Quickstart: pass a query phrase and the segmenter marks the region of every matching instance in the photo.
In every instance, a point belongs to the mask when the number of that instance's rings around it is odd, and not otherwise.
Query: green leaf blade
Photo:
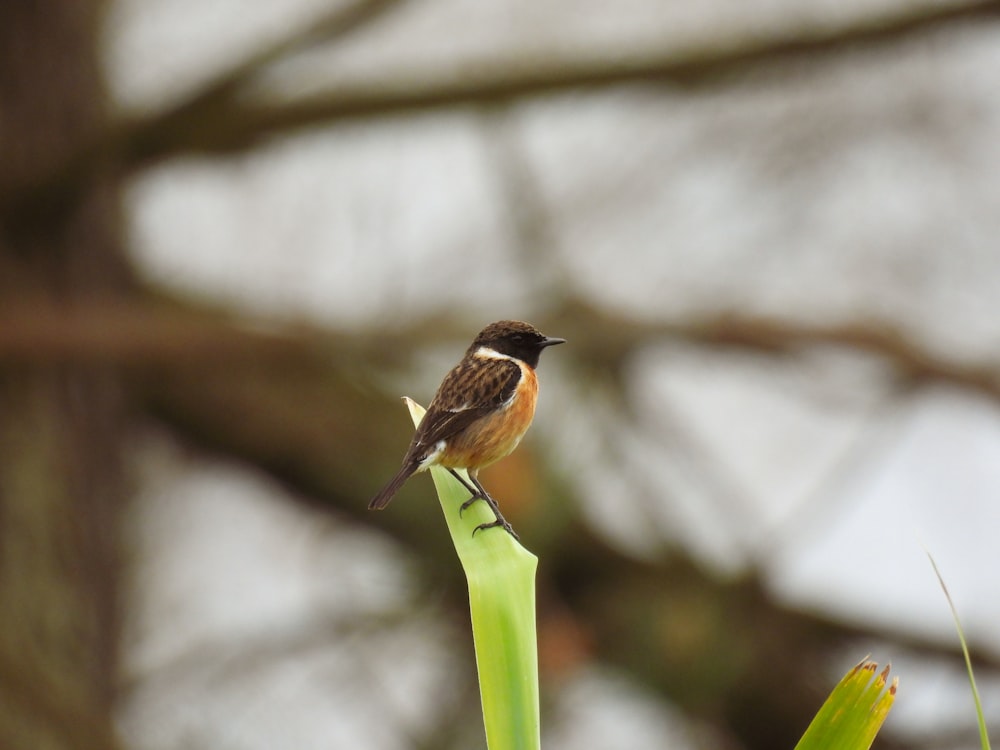
[[[847,673],[834,689],[813,720],[795,750],[868,750],[894,702],[898,683],[895,678],[886,690],[889,666],[877,674],[877,664],[866,657]]]
[[[490,750],[540,750],[540,704],[538,680],[535,598],[535,576],[538,559],[501,528],[490,528],[474,533],[477,526],[495,520],[486,502],[475,502],[463,512],[460,506],[469,498],[469,491],[445,469],[431,466],[431,473],[451,536],[468,582],[472,627],[487,743]],[[405,399],[415,424],[419,424],[425,410],[410,399]]]

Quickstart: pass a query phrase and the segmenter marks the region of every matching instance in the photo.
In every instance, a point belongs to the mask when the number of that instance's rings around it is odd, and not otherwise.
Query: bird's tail
[[[389,504],[396,493],[409,478],[417,471],[418,465],[414,465],[409,463],[404,463],[398,472],[393,477],[370,501],[368,507],[371,510],[377,510],[382,509]]]

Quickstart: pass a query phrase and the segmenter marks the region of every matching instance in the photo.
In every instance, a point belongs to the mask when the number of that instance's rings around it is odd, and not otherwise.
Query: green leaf
[[[484,501],[475,502],[462,513],[459,506],[469,498],[469,491],[444,468],[431,467],[431,473],[451,536],[468,581],[472,625],[487,742],[489,750],[538,750],[540,746],[539,698],[535,606],[535,575],[538,559],[501,528],[484,529],[472,535],[478,524],[492,522],[495,516]],[[424,409],[407,397],[406,402],[415,425],[423,418]]]
[[[927,552],[931,565],[945,596],[952,615],[962,650],[969,679],[976,712],[982,750],[990,750],[990,743],[981,701],[972,666],[971,658],[958,613],[942,576],[931,554]]]
[[[841,680],[821,708],[798,744],[795,750],[869,750],[894,701],[899,678],[894,678],[886,690],[889,666],[877,674],[878,665],[866,657]]]

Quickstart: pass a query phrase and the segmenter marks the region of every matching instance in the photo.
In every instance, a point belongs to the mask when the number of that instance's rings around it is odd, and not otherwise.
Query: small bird
[[[460,508],[464,510],[479,498],[486,501],[496,516],[495,522],[481,524],[472,532],[499,526],[517,538],[510,524],[504,519],[495,500],[487,493],[478,480],[478,471],[511,453],[517,446],[532,422],[538,394],[538,381],[535,372],[542,350],[550,346],[565,343],[565,339],[546,337],[531,325],[520,321],[502,320],[486,326],[476,337],[460,362],[445,376],[415,433],[398,472],[370,501],[369,509],[383,509],[410,476],[437,464],[446,468],[473,494]],[[455,469],[467,469],[472,486],[457,473]]]

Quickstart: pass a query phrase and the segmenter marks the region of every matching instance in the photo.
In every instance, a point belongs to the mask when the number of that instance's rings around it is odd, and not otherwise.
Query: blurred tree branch
[[[935,351],[916,336],[891,323],[875,320],[863,320],[828,323],[815,323],[732,312],[703,315],[676,321],[639,322],[615,317],[596,310],[586,303],[570,301],[565,309],[555,313],[552,329],[566,330],[568,338],[576,327],[581,329],[583,344],[589,351],[583,356],[598,360],[601,352],[608,352],[607,361],[619,362],[640,343],[657,339],[679,341],[697,345],[742,348],[776,356],[792,356],[816,347],[839,347],[871,355],[883,361],[899,379],[911,382],[938,382],[967,390],[995,401],[1000,400],[1000,363],[966,361]]]
[[[242,90],[269,65],[321,43],[328,43],[342,38],[373,22],[391,8],[401,5],[405,0],[358,0],[345,6],[338,6],[289,35],[255,51],[168,108],[142,119],[140,125],[123,118],[110,121],[105,129],[85,140],[57,163],[39,162],[36,174],[21,175],[16,183],[0,185],[0,218],[33,212],[33,207],[57,205],[69,198],[98,175],[133,171],[138,166],[128,157],[135,148],[132,141],[143,140],[142,131],[169,132],[180,142],[197,138],[198,129],[203,126],[207,113],[215,112],[220,103],[235,101]]]
[[[0,651],[0,694],[4,704],[15,708],[19,713],[36,717],[50,732],[57,733],[65,747],[72,747],[78,750],[121,750],[121,745],[107,723],[95,719],[93,714],[61,698],[64,686],[46,679],[43,669],[24,663],[24,654],[11,655]]]
[[[434,317],[404,323],[391,331],[338,332],[313,326],[247,319],[224,310],[160,298],[151,302],[80,300],[68,305],[54,305],[49,301],[13,298],[0,303],[0,362],[47,364],[70,361],[201,372],[222,363],[280,362],[285,366],[382,368],[398,364],[415,340],[430,343],[464,339],[467,332],[456,320]],[[813,323],[733,312],[700,315],[675,320],[643,321],[623,318],[578,300],[569,299],[538,323],[574,339],[574,357],[602,369],[617,369],[642,347],[657,342],[672,341],[704,346],[743,349],[780,357],[793,356],[816,347],[840,347],[881,359],[901,382],[935,382],[961,389],[1000,403],[1000,362],[965,360],[937,351],[896,325],[877,320]]]
[[[122,558],[119,532],[129,497],[124,467],[126,413],[118,371],[74,360],[61,366],[37,366],[15,357],[0,363],[0,613],[0,747],[45,750],[115,748],[113,710],[120,645]],[[37,171],[58,164],[95,133],[107,132],[109,118],[98,47],[102,15],[102,3],[59,0],[45,3],[0,3],[0,195],[16,195]],[[118,182],[102,173],[22,212],[0,214],[0,308],[22,295],[45,300],[124,299],[130,293],[132,277],[121,239]]]
[[[266,139],[316,126],[368,118],[389,117],[437,109],[501,103],[570,91],[599,90],[626,84],[650,84],[697,88],[730,84],[755,69],[882,46],[948,27],[993,21],[1000,17],[1000,0],[980,0],[958,4],[922,5],[905,4],[896,10],[834,26],[801,29],[764,38],[706,39],[680,50],[619,54],[607,59],[504,59],[468,67],[462,76],[417,73],[411,77],[394,72],[391,78],[362,80],[313,99],[279,105],[248,99],[246,89],[260,71],[290,55],[323,41],[332,41],[382,16],[400,0],[364,0],[333,12],[313,25],[239,62],[195,92],[164,110],[129,120],[120,120],[53,168],[46,164],[17,191],[0,193],[0,214],[15,214],[36,203],[50,201],[104,171],[132,173],[164,160],[190,154],[227,154],[250,149]]]
[[[230,87],[224,97],[197,96],[198,108],[186,106],[136,121],[126,130],[119,151],[125,166],[132,168],[185,153],[224,153],[250,148],[266,138],[307,127],[364,118],[392,116],[435,109],[497,103],[578,89],[599,89],[625,84],[643,83],[668,84],[687,88],[726,84],[758,67],[847,52],[856,53],[860,47],[890,44],[949,25],[973,23],[1000,18],[1000,1],[981,0],[969,3],[932,6],[906,5],[892,13],[855,20],[843,25],[781,33],[765,39],[730,38],[702,40],[686,49],[633,55],[619,53],[608,59],[575,59],[529,58],[498,60],[469,67],[461,76],[448,75],[408,77],[397,72],[389,79],[365,80],[308,101],[279,106],[238,100]]]

